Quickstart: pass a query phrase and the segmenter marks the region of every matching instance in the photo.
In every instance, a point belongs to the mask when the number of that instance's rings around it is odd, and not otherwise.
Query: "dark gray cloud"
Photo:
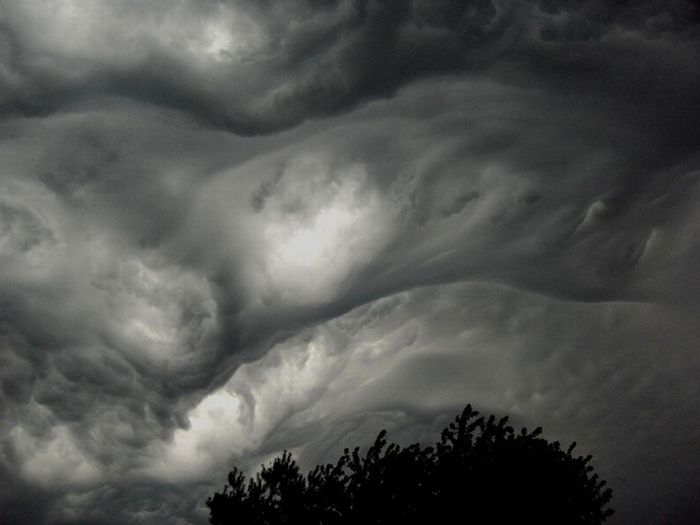
[[[8,1],[2,26],[6,50],[4,57],[5,111],[32,115],[56,111],[95,97],[126,96],[135,100],[176,108],[209,122],[248,135],[293,126],[311,117],[335,114],[372,99],[388,97],[413,80],[434,75],[469,73],[494,75],[507,81],[546,82],[577,90],[595,87],[597,91],[625,88],[640,99],[654,94],[653,77],[661,73],[648,61],[648,52],[673,56],[655,67],[679,72],[674,89],[692,97],[699,74],[693,58],[697,53],[697,7],[686,1],[623,3],[591,2],[443,1],[374,2],[362,0],[321,3],[300,0],[282,3],[222,2],[186,2],[174,7],[158,1],[145,6],[124,2],[113,3],[91,2],[82,8],[67,2],[20,7]],[[93,23],[81,24],[88,17]]]
[[[203,498],[222,483],[232,460],[250,470],[285,447],[293,450],[305,467],[330,458],[345,446],[369,441],[384,426],[397,440],[430,442],[453,412],[470,401],[478,408],[512,416],[516,424],[543,425],[552,438],[578,442],[617,491],[618,523],[682,522],[697,512],[698,451],[698,297],[700,165],[696,131],[700,126],[698,9],[689,2],[329,2],[100,2],[0,2],[0,414],[0,517],[8,523],[206,523]]]

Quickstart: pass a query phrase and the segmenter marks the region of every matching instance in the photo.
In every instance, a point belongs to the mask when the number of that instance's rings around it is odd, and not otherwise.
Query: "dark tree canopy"
[[[564,451],[558,442],[549,442],[540,437],[541,429],[530,432],[523,428],[519,433],[507,424],[507,418],[481,417],[469,405],[443,430],[440,441],[433,447],[388,445],[383,430],[363,457],[358,448],[345,451],[335,464],[320,465],[304,476],[289,453],[285,452],[249,480],[236,468],[228,475],[228,485],[207,500],[212,525],[272,525],[285,524],[330,525],[439,523],[462,523],[468,524],[501,523],[589,525],[603,523],[613,512],[608,506],[613,493],[588,464],[592,457],[573,457],[574,444]]]

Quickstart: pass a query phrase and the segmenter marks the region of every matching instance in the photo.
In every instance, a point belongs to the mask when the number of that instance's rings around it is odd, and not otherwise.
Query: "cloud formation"
[[[388,3],[359,0],[321,2],[294,0],[280,4],[268,2],[156,2],[143,4],[94,1],[87,2],[36,2],[26,6],[6,1],[3,31],[6,51],[3,56],[5,95],[2,105],[8,113],[43,114],[98,97],[123,97],[184,111],[203,120],[245,134],[265,133],[297,124],[309,118],[339,113],[373,99],[390,97],[403,86],[419,78],[456,73],[484,73],[512,82],[533,80],[582,89],[581,78],[605,91],[612,68],[623,68],[630,78],[621,82],[643,82],[635,91],[642,96],[646,89],[647,52],[675,51],[664,68],[682,67],[697,51],[694,39],[698,17],[697,8],[685,1],[645,2],[617,6],[604,2],[447,1],[443,2],[404,1]],[[697,81],[697,68],[692,68],[683,80]]]
[[[699,12],[691,2],[500,1],[446,2],[313,1],[265,2],[0,2],[0,455],[0,521],[11,523],[206,523],[203,498],[220,484],[233,460],[249,469],[286,447],[308,467],[388,427],[396,440],[430,442],[449,416],[468,402],[530,426],[543,425],[550,435],[591,452],[616,491],[617,523],[636,523],[647,516],[679,523],[697,512],[698,449],[698,297],[700,165],[696,132],[700,124]]]

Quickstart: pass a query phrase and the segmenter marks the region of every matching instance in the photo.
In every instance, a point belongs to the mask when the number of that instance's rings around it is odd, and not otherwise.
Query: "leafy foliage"
[[[407,447],[386,443],[386,431],[381,432],[363,457],[358,449],[346,449],[335,464],[320,465],[304,476],[289,453],[285,452],[249,480],[236,468],[228,475],[228,485],[207,500],[212,525],[270,525],[293,524],[318,525],[440,523],[454,522],[457,515],[459,523],[523,523],[589,525],[603,523],[613,512],[608,506],[613,493],[590,467],[591,456],[576,457],[572,455],[575,443],[564,451],[558,442],[551,443],[540,437],[541,427],[529,432],[523,428],[518,434],[507,423],[509,419],[483,418],[468,405],[444,430],[436,446],[423,448],[416,443]]]

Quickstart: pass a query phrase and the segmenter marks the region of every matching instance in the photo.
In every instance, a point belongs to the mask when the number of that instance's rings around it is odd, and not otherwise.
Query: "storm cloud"
[[[432,442],[445,422],[467,402],[530,427],[543,425],[548,438],[577,442],[615,491],[613,523],[687,522],[699,512],[700,378],[700,208],[700,12],[692,2],[496,1],[190,1],[172,2],[41,1],[20,3],[0,0],[0,520],[4,523],[207,523],[204,501],[234,463],[249,470],[286,448],[306,467],[331,459],[346,446],[370,442],[382,427],[394,440]]]

